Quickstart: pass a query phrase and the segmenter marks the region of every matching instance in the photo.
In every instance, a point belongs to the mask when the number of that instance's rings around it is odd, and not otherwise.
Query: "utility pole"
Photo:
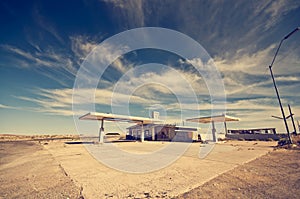
[[[275,80],[273,74],[272,70],[272,66],[270,65],[269,67],[271,75],[273,82],[273,83],[276,93],[280,108],[282,115],[282,119],[283,117],[284,122],[288,137],[290,145],[292,143],[291,141],[290,134],[286,118],[283,108],[280,97],[279,92],[277,88]],[[281,46],[282,41],[280,44]],[[279,49],[278,47],[277,51],[278,53],[278,48]],[[276,56],[277,54],[277,53],[275,54]]]
[[[281,46],[284,40],[288,39],[290,36],[299,30],[300,30],[300,27],[298,27],[295,29],[287,35],[281,40],[279,45],[277,49],[273,59],[269,67],[269,68],[273,82],[275,90],[279,104],[282,115],[287,133],[290,145],[292,143],[291,141],[290,134],[287,122],[284,111],[281,101],[278,89],[276,85],[276,84],[272,69],[273,65],[278,53]]]
[[[292,122],[294,130],[294,134],[297,135],[297,131],[295,125],[293,115],[295,114],[292,113],[290,105],[288,103],[288,107],[289,109],[290,115]]]

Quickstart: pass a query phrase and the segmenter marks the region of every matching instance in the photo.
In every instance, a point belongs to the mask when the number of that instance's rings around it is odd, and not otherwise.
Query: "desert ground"
[[[146,173],[130,173],[114,169],[100,162],[90,154],[84,144],[78,141],[78,137],[70,136],[22,136],[2,135],[0,141],[0,198],[297,198],[300,193],[300,151],[296,148],[290,149],[276,148],[277,142],[247,141],[228,141],[217,143],[209,154],[203,158],[199,158],[199,150],[206,144],[192,143],[182,156],[166,167]],[[114,146],[131,153],[150,153],[168,145],[168,142],[116,142]],[[119,157],[113,157],[116,161],[122,159]],[[99,150],[104,146],[98,144]]]

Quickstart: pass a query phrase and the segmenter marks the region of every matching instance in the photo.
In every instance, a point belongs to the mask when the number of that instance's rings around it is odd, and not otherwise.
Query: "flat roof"
[[[124,115],[120,115],[108,113],[90,112],[78,118],[81,120],[102,120],[118,122],[130,122],[135,123],[152,124],[160,122],[162,122],[163,121],[152,118],[141,117]]]
[[[222,114],[224,115],[209,116],[203,117],[192,118],[186,119],[186,121],[191,122],[205,123],[218,122],[224,122],[235,121],[239,121],[240,119],[238,118],[226,115]]]
[[[201,128],[197,127],[185,126],[177,126],[174,124],[175,125],[171,124],[147,124],[143,126],[147,127],[149,126],[154,127],[152,126],[157,127],[170,127],[175,128],[175,131],[196,131]],[[141,126],[140,124],[136,124],[138,125],[131,126],[126,129],[131,129],[140,128]]]
[[[231,131],[243,131],[243,130],[247,131],[251,131],[266,130],[273,130],[277,128],[272,128],[274,127],[270,128],[252,128],[246,129],[248,128],[240,129],[228,129]]]

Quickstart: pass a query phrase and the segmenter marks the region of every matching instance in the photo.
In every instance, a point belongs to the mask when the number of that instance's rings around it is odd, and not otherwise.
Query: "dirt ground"
[[[192,199],[193,198],[299,198],[300,194],[300,150],[294,150],[278,149],[280,150],[273,151],[262,157],[238,167],[219,176],[199,187],[194,189],[189,192],[175,198],[177,199],[188,198]]]
[[[78,179],[83,179],[74,167],[79,165],[79,161],[84,162],[77,156],[71,155],[82,147],[71,145],[66,147],[62,141],[54,142],[37,140],[33,141],[23,138],[21,140],[15,139],[6,142],[5,138],[0,143],[0,198],[83,198],[84,194],[83,191],[92,185],[81,187]],[[240,165],[240,164],[199,186],[194,186],[191,191],[189,187],[183,187],[188,192],[182,191],[178,193],[184,193],[176,198],[274,198],[299,198],[300,192],[300,149],[289,150],[283,149],[276,149],[256,159],[247,163]],[[250,142],[229,142],[221,145],[229,151],[222,152],[223,156],[217,151],[208,158],[209,160],[201,161],[201,168],[205,166],[205,161],[209,164],[216,164],[218,159],[212,160],[221,155],[223,161],[229,160],[230,154],[242,154],[246,155],[257,153],[261,150],[267,151],[264,143]],[[117,179],[112,176],[119,176],[118,173],[108,168],[100,167],[97,162],[87,161],[89,165],[106,172],[92,172],[90,178],[85,178],[90,181],[81,184],[89,184],[93,176],[100,181],[112,179],[111,183],[107,181],[108,185],[116,183]],[[191,157],[191,151],[184,155],[184,159],[169,167],[181,172],[185,172],[184,166],[189,166],[189,168],[200,160]],[[137,183],[144,192],[151,187],[148,182],[164,182],[164,179],[158,177],[159,181],[155,181],[159,172],[142,175],[149,178],[147,183]],[[152,194],[151,189],[149,193],[142,197],[136,194],[128,195],[124,198],[168,198],[175,196],[165,194]],[[168,188],[179,189],[176,185],[181,183],[174,180],[177,178],[182,180],[185,175],[180,177],[176,175],[172,176],[173,184],[168,184]],[[136,187],[134,183],[138,179],[143,182],[141,175],[122,174],[124,179],[130,177],[134,179],[131,183]],[[123,198],[124,195],[107,195],[107,198]],[[82,152],[80,158],[90,158]],[[55,154],[49,149],[55,149]],[[237,158],[244,158],[241,156],[234,156]],[[72,175],[72,168],[76,172]],[[96,196],[90,192],[89,196]],[[97,186],[98,191],[103,189]],[[73,164],[72,160],[78,163]],[[111,187],[112,192],[115,187]],[[85,197],[88,198],[97,198],[95,197]],[[223,162],[221,165],[226,166]],[[71,163],[69,167],[67,163]],[[100,194],[97,194],[101,199]]]
[[[54,198],[80,198],[80,188],[75,186],[71,178],[67,176],[60,164],[40,145],[34,142],[24,141],[13,141],[3,142],[0,142],[0,198]]]

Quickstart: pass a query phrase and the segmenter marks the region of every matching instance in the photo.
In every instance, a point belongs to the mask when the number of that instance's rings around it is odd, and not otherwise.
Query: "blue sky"
[[[201,44],[210,55],[222,76],[227,97],[227,114],[241,118],[241,122],[229,124],[232,128],[276,127],[280,132],[284,129],[281,121],[271,118],[271,115],[281,115],[268,69],[280,40],[288,33],[300,25],[300,2],[291,0],[267,1],[138,1],[116,1],[112,0],[82,1],[5,1],[0,2],[1,27],[0,36],[0,133],[75,133],[75,128],[72,115],[72,91],[77,72],[83,60],[99,43],[116,34],[129,29],[149,26],[168,28],[184,33]],[[178,56],[150,49],[132,52],[116,60],[106,71],[96,92],[96,110],[102,112],[111,112],[111,97],[115,86],[125,72],[132,68],[155,61],[173,68],[180,72],[196,91],[199,104],[190,103],[187,107],[202,116],[209,114],[210,100],[204,81],[188,67],[181,63]],[[300,119],[300,30],[283,43],[273,68],[284,106],[291,105],[297,119]],[[130,98],[130,114],[140,116],[148,116],[150,109],[156,109],[168,115],[168,122],[180,122],[178,115],[179,103],[169,89],[160,85],[151,84],[138,87]],[[136,76],[129,83],[145,82],[149,79],[168,79],[168,85],[177,92],[184,89],[176,77],[176,72],[168,69],[159,73],[148,71],[147,75]],[[114,94],[115,99],[124,99],[122,92]],[[129,88],[130,84],[124,84],[124,89]]]

